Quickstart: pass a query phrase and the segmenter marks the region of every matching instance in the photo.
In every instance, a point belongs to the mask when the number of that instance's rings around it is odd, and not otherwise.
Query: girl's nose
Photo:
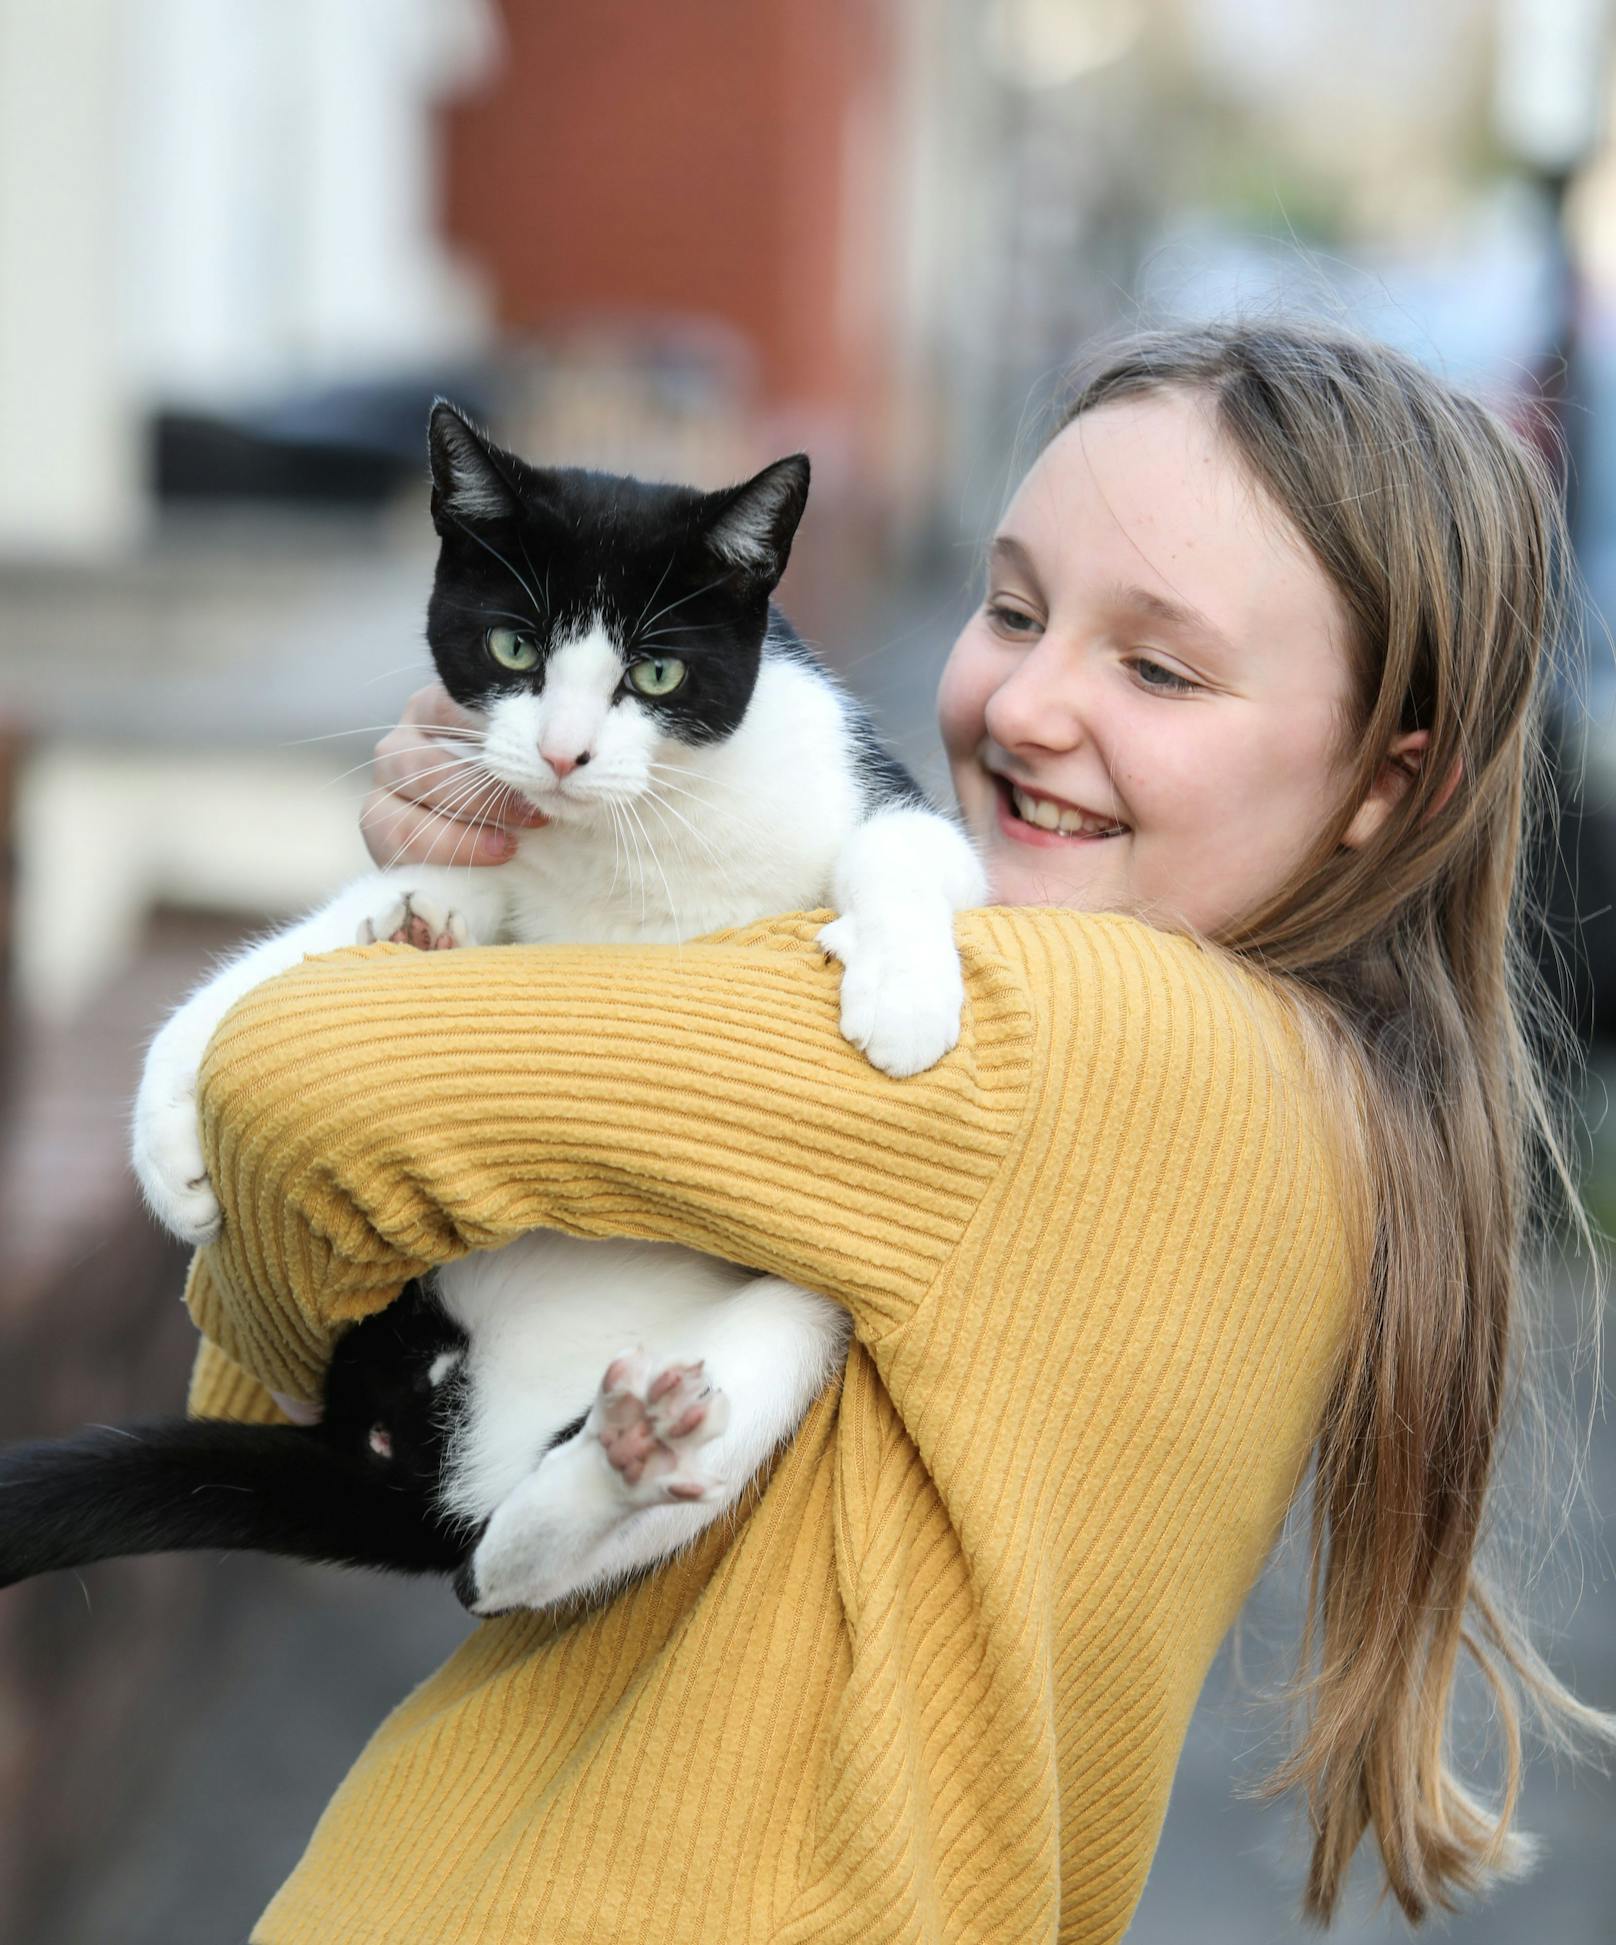
[[[989,697],[984,710],[984,723],[990,737],[1003,748],[1034,747],[1067,751],[1084,737],[1082,680],[1067,657],[1050,654],[1047,639],[1032,649]]]

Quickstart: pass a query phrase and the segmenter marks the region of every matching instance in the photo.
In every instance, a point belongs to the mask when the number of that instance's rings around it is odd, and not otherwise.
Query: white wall
[[[447,253],[436,233],[435,103],[469,85],[497,55],[497,18],[485,0],[0,0],[0,431],[8,461],[0,470],[0,554],[108,551],[129,543],[142,522],[140,427],[149,401],[223,405],[299,383],[378,373],[476,345],[486,328],[476,283]]]
[[[294,382],[394,367],[477,342],[484,320],[474,286],[435,235],[437,162],[431,107],[476,79],[494,53],[494,18],[487,0],[190,0],[135,0],[129,66],[125,359],[139,384],[168,398],[206,405]]]
[[[87,553],[124,543],[137,523],[139,486],[138,428],[109,322],[116,312],[117,175],[112,163],[118,141],[121,53],[120,0],[0,0],[0,455],[0,550]]]

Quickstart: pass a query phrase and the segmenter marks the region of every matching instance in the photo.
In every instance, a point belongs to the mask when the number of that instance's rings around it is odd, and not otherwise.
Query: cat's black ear
[[[801,453],[779,460],[742,485],[710,496],[704,534],[709,547],[725,563],[773,587],[785,570],[792,541],[806,504],[810,475],[809,459]]]
[[[429,451],[432,481],[432,514],[441,532],[446,519],[475,523],[504,519],[518,510],[519,496],[516,484],[516,461],[481,434],[456,407],[441,399],[432,408],[429,421]]]

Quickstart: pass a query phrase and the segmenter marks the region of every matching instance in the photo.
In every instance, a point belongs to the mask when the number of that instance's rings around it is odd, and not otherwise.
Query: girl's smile
[[[1028,790],[1008,775],[988,767],[995,776],[999,823],[1008,840],[1036,846],[1056,846],[1104,841],[1126,833],[1126,827],[1115,819],[1040,792]]]

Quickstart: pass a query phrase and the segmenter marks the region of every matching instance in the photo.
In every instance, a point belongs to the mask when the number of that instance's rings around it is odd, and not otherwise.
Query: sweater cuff
[[[250,1424],[285,1425],[291,1422],[276,1404],[267,1388],[233,1362],[215,1343],[205,1337],[201,1340],[192,1370],[187,1407],[190,1417],[230,1420]]]

